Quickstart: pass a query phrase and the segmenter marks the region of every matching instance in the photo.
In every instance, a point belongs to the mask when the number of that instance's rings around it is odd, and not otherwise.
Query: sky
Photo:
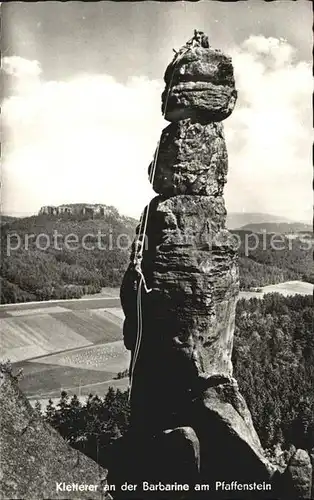
[[[2,110],[2,213],[14,215],[28,215],[37,212],[41,206],[80,202],[115,205],[122,214],[138,217],[145,205],[155,195],[148,181],[147,170],[162,130],[168,123],[162,118],[160,106],[164,70],[173,57],[173,48],[178,50],[192,35],[195,28],[205,31],[209,36],[211,45],[232,56],[239,98],[234,112],[224,123],[229,159],[229,171],[225,194],[227,210],[231,212],[261,212],[306,221],[312,219],[312,103],[312,48],[311,3],[306,0],[266,2],[250,0],[231,3],[210,1],[165,3],[161,2],[11,2],[2,4],[2,37],[1,42],[3,89]]]

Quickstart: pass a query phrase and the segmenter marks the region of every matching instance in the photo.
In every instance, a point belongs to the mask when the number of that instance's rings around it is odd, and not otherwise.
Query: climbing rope
[[[133,262],[135,271],[137,272],[140,278],[137,291],[137,330],[136,341],[130,367],[129,384],[129,394],[128,398],[130,402],[133,383],[134,372],[141,344],[143,331],[142,308],[142,285],[146,293],[150,293],[152,290],[147,287],[146,280],[142,268],[143,253],[145,242],[148,220],[149,217],[150,201],[140,220],[140,225],[137,238],[135,243],[134,258]],[[167,109],[170,92],[176,66],[180,58],[189,50],[190,50],[193,37],[187,42],[187,48],[180,54],[180,52],[176,53],[173,63],[173,68],[166,95],[163,116],[165,116]],[[153,185],[155,177],[156,169],[160,146],[160,141],[159,139],[155,153],[149,178],[150,183]]]

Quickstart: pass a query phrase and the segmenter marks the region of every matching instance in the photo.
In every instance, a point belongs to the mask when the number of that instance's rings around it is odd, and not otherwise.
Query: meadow
[[[22,368],[23,374],[19,385],[33,403],[38,400],[45,404],[49,398],[56,399],[60,396],[60,391],[65,390],[71,395],[76,394],[83,399],[91,393],[96,393],[100,396],[104,396],[110,386],[117,388],[126,389],[128,384],[128,378],[117,379],[117,374],[128,368],[130,355],[123,345],[122,336],[123,313],[118,300],[108,302],[107,295],[103,291],[103,301],[99,296],[98,300],[84,299],[54,303],[41,303],[37,305],[4,306],[7,317],[2,318],[2,359],[11,359],[17,372]],[[282,295],[312,294],[313,284],[297,281],[291,281],[274,285],[265,286],[259,291],[240,291],[240,298],[263,298],[267,293],[278,292]],[[112,288],[110,296],[116,296],[117,290]]]
[[[110,302],[105,300],[100,303],[94,300],[65,301],[63,305],[51,303],[32,304],[32,307],[19,306],[11,308],[6,306],[2,311],[2,320],[1,359],[12,361],[15,372],[21,372],[20,387],[32,401],[58,397],[61,390],[66,390],[71,394],[87,395],[95,390],[99,394],[106,394],[109,385],[126,388],[127,380],[116,379],[118,373],[127,370],[129,363],[129,353],[123,345],[122,334],[123,314],[116,301]]]

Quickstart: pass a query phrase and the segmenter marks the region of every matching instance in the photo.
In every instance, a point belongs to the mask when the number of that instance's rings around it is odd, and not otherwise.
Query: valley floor
[[[240,291],[240,298],[248,299],[252,297],[260,298],[264,295],[268,293],[273,293],[277,292],[285,296],[298,294],[305,295],[312,295],[313,291],[314,285],[310,283],[299,281],[287,281],[287,282],[270,285],[261,288],[259,292],[253,291]]]
[[[117,374],[126,370],[129,364],[129,352],[124,348],[122,337],[123,312],[120,304],[119,289],[105,289],[100,294],[79,299],[0,305],[0,314],[2,329],[0,357],[2,361],[10,360],[13,364],[15,371],[24,370],[20,386],[33,404],[38,399],[44,406],[50,398],[59,399],[61,389],[66,391],[71,395],[76,394],[84,401],[89,394],[97,392],[98,396],[104,396],[110,386],[126,390],[128,383],[128,378],[117,379]],[[248,299],[254,297],[261,298],[267,293],[278,292],[284,295],[293,295],[298,294],[307,295],[313,293],[313,284],[297,281],[291,281],[262,288],[260,292],[252,291],[240,291],[240,298]]]

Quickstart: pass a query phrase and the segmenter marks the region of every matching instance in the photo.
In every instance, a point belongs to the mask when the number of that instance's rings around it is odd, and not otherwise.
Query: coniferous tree
[[[45,415],[44,419],[45,417],[46,422],[55,427],[56,421],[56,409],[53,403],[52,399],[49,399],[48,404],[46,407]]]
[[[56,411],[56,416],[57,428],[60,433],[65,439],[69,439],[69,423],[70,419],[69,404],[69,397],[67,391],[62,391],[60,399],[57,405],[58,409]]]
[[[42,414],[42,410],[40,402],[37,399],[34,406],[34,408],[35,410],[40,417]]]

